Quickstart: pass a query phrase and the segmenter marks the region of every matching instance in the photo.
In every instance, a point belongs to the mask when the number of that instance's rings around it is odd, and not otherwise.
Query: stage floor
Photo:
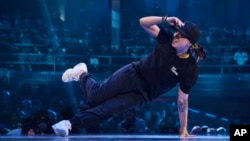
[[[212,141],[210,140],[217,141],[229,141],[229,136],[198,136],[187,138],[179,138],[178,135],[70,135],[67,137],[61,137],[53,135],[49,135],[37,136],[38,135],[32,136],[22,136],[18,135],[20,136],[0,136],[0,141]]]

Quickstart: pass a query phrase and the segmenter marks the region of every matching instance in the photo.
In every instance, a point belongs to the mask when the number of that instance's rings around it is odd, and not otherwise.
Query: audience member
[[[217,135],[217,130],[214,128],[208,128],[207,131],[207,135]]]
[[[52,128],[51,127],[52,123],[51,122],[48,115],[48,111],[42,109],[35,114],[31,116],[24,119],[22,123],[22,128],[21,133],[23,134],[32,135],[41,134],[39,135],[46,134],[52,134],[53,132]]]
[[[166,116],[161,122],[159,126],[160,132],[160,133],[167,134],[179,134],[178,127],[176,124],[176,120],[174,116],[170,114]]]
[[[117,134],[118,132],[117,128],[117,124],[121,121],[122,121],[123,117],[121,116],[119,115],[121,114],[116,114],[118,115],[115,115],[108,120],[103,123],[102,122],[101,128],[102,128],[104,133],[107,134]]]
[[[206,125],[202,125],[204,126],[201,126],[201,134],[203,135],[207,135],[207,129],[210,128]]]
[[[237,67],[236,65],[236,73],[237,73],[239,74],[238,79],[239,80],[243,80],[243,76],[245,72],[246,69],[245,68],[246,63],[248,60],[248,55],[246,51],[242,48],[239,48],[234,54],[234,59],[236,63]]]
[[[200,135],[202,133],[201,128],[201,127],[197,125],[195,126],[191,129],[190,134],[196,135]]]
[[[218,135],[226,135],[226,129],[223,127],[218,127],[216,130]]]
[[[118,124],[118,133],[127,134],[138,134],[145,133],[146,125],[145,126],[145,121],[142,119],[136,116],[136,112],[135,109],[131,109],[125,112],[125,119]]]

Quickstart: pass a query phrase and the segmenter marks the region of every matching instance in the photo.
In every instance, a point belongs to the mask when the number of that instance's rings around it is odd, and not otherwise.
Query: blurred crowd
[[[120,46],[116,47],[112,46],[111,27],[111,16],[107,15],[102,17],[98,16],[94,11],[87,11],[81,10],[76,14],[78,18],[74,21],[74,25],[70,24],[70,21],[66,22],[59,18],[60,16],[58,12],[51,10],[50,15],[51,22],[47,22],[46,18],[37,17],[33,17],[29,15],[22,15],[18,13],[4,12],[0,14],[0,36],[1,54],[12,53],[7,55],[2,55],[1,62],[14,62],[18,63],[26,62],[26,65],[15,66],[15,63],[9,64],[4,64],[7,69],[14,70],[24,70],[31,71],[36,69],[31,67],[36,63],[45,63],[49,64],[60,63],[65,64],[76,61],[72,56],[84,56],[89,63],[95,65],[101,65],[106,60],[102,60],[99,56],[125,56],[138,59],[150,53],[155,41],[144,33],[138,23],[139,18],[139,14],[132,16],[130,12],[124,9],[120,14],[121,21],[120,26]],[[240,59],[241,65],[249,65],[248,57],[250,50],[249,44],[250,38],[249,32],[250,28],[244,25],[222,25],[211,22],[205,24],[199,23],[202,36],[200,44],[207,48],[209,59],[201,65],[238,65],[239,63],[238,58],[243,58],[245,59]],[[102,20],[101,26],[98,22],[97,19]],[[235,70],[226,70],[226,72],[237,71]],[[124,63],[121,59],[118,63]],[[85,20],[91,18],[93,20]],[[243,55],[239,55],[240,51]],[[124,18],[127,20],[122,20]]]

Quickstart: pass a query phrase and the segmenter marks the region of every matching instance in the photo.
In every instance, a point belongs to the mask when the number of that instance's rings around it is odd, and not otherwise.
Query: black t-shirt
[[[195,83],[198,77],[198,67],[196,61],[191,54],[187,59],[182,59],[177,56],[176,51],[171,45],[172,41],[173,35],[170,31],[166,31],[162,28],[160,28],[160,31],[156,38],[155,38],[158,44],[150,55],[144,58],[139,61],[132,63],[135,69],[144,80],[147,85],[147,89],[152,97],[156,97],[168,91],[179,83],[181,90],[185,93],[189,93],[189,92]]]

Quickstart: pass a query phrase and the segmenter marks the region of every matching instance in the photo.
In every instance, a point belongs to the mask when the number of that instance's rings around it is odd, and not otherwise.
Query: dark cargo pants
[[[77,127],[77,126],[86,128],[90,128],[98,125],[105,120],[111,117],[112,115],[123,112],[138,105],[141,105],[149,101],[146,90],[145,89],[145,85],[143,81],[138,75],[131,64],[125,66],[118,70],[114,73],[107,79],[101,83],[97,83],[91,76],[88,72],[81,75],[80,80],[80,85],[82,90],[85,95],[87,102],[91,105],[93,105],[93,107],[85,111],[83,111],[73,117],[70,121],[73,127]]]

